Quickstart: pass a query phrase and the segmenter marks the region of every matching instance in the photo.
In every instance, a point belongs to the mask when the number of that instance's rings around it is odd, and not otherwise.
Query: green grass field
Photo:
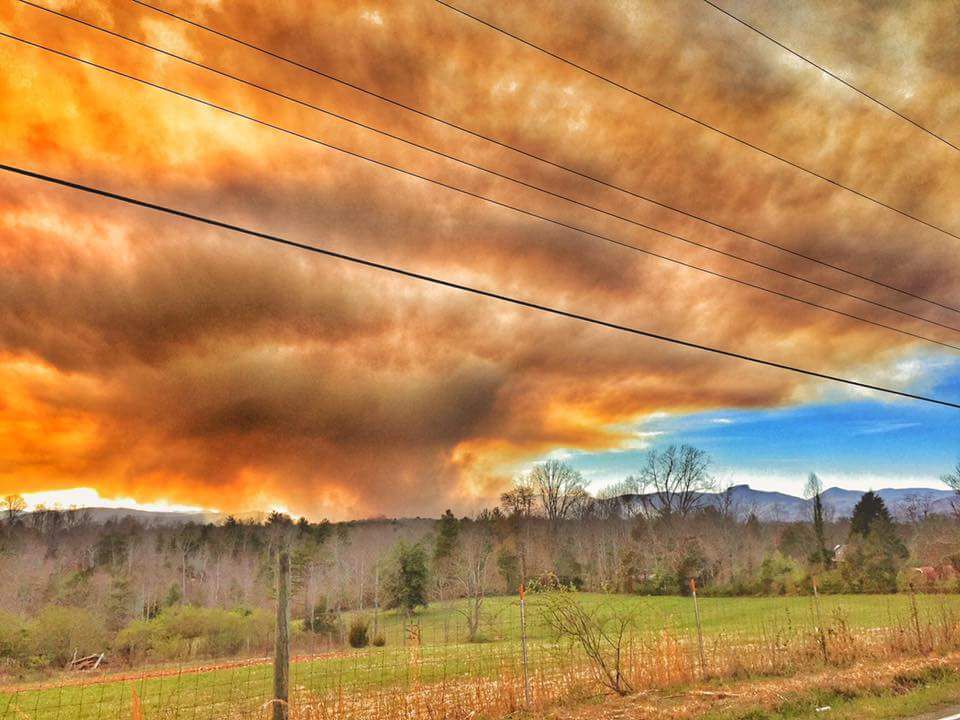
[[[813,597],[713,598],[700,597],[699,602],[704,634],[717,633],[756,635],[766,626],[781,624],[810,625],[816,615]],[[581,593],[576,596],[587,606],[636,613],[638,627],[652,630],[667,629],[680,634],[692,632],[696,625],[693,601],[690,597],[664,596],[651,597]],[[837,613],[842,613],[848,624],[855,628],[888,626],[899,618],[907,618],[911,613],[911,599],[905,595],[828,595],[820,598],[820,612],[825,624]],[[424,645],[466,641],[466,627],[462,603],[436,604],[417,613]],[[487,623],[481,632],[487,640],[505,642],[519,641],[520,629],[518,601],[516,597],[487,598],[484,607]],[[960,595],[917,595],[917,603],[921,616],[945,612],[960,612]],[[405,620],[395,613],[380,614],[379,627],[389,645],[403,644]],[[539,618],[536,594],[528,597],[528,638],[546,639],[548,635]]]
[[[407,620],[393,611],[377,615],[378,632],[386,639],[386,646],[336,652],[327,657],[294,663],[290,683],[295,693],[321,696],[339,689],[346,693],[408,685],[415,674],[422,684],[461,678],[496,676],[506,666],[516,667],[519,660],[520,629],[518,600],[514,597],[489,598],[484,605],[483,642],[468,643],[462,602],[436,604],[417,613],[421,646],[410,641]],[[140,697],[146,717],[206,718],[258,707],[271,696],[272,670],[268,664],[241,667],[103,682],[89,676],[82,685],[67,684],[75,678],[64,678],[60,687],[0,692],[0,717],[36,720],[107,720],[129,718],[133,690]],[[704,636],[756,637],[774,628],[808,629],[814,624],[815,606],[811,597],[699,599]],[[678,636],[692,637],[696,626],[692,598],[650,597],[579,594],[578,599],[588,606],[613,612],[633,613],[640,631],[661,632],[665,629]],[[888,627],[911,622],[912,608],[909,595],[887,596],[823,596],[820,611],[826,623],[841,615],[850,628]],[[538,608],[541,598],[529,596],[527,608],[530,661],[533,671],[561,662],[566,651],[543,624]],[[960,615],[960,596],[917,596],[921,619],[949,613]]]

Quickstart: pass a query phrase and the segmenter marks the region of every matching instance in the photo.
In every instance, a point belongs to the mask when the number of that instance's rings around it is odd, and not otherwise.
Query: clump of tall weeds
[[[636,612],[629,609],[606,606],[588,607],[577,599],[575,592],[561,590],[544,594],[540,607],[545,623],[562,641],[579,646],[591,664],[602,684],[619,695],[630,694],[634,689],[625,672],[625,662],[632,633],[636,626]]]

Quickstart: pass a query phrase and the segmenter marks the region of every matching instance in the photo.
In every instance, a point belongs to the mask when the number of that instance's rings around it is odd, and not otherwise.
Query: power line
[[[960,313],[960,307],[953,306],[830,262],[746,232],[694,212],[677,207],[614,183],[531,152],[502,140],[433,114],[409,104],[379,93],[243,39],[142,0],[130,0],[141,6],[262,54],[417,115],[555,168],[657,206],[739,236],[858,279],[955,313]]]
[[[356,256],[270,234],[179,209],[6,164],[0,164],[0,170],[173,216],[306,251],[319,254],[412,279],[445,287],[582,322],[743,361],[904,398],[960,409],[960,403],[907,392],[832,375],[676,338],[519,298]]]
[[[822,72],[867,99],[907,122],[935,139],[940,141],[954,150],[960,151],[960,147],[901,112],[880,99],[856,86],[852,83],[809,58],[796,51],[757,27],[734,14],[711,0],[702,0],[731,19],[753,31],[792,55]]]
[[[65,13],[42,6],[28,0],[18,0],[23,4],[166,56],[301,106],[362,128],[413,147],[516,184],[685,243],[803,283],[869,304],[879,308],[955,332],[960,332],[960,327],[944,323],[885,304],[745,257],[636,220],[528,182],[511,175],[497,171],[352,118],[302,99],[286,94],[231,73]],[[624,245],[632,249],[633,245]]]
[[[133,75],[8,33],[0,32],[0,36],[52,54],[144,85],[289,135],[373,164],[432,184],[541,221],[650,256],[673,264],[763,292],[909,337],[954,350],[960,351],[960,347],[943,341],[824,305],[712,270],[643,248],[591,230],[527,210],[492,198],[338,146],[250,115]]]
[[[626,85],[614,80],[532,42],[527,39],[468,12],[444,0],[433,0],[437,3],[457,13],[595,78],[646,101],[660,108],[762,154],[878,205],[932,229],[936,230],[955,239],[960,240],[960,235],[847,185],[840,181],[820,173],[801,164],[735,135],[689,113],[678,109]]]

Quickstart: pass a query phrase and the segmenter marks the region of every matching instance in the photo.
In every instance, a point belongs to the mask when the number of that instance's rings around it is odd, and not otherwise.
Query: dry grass
[[[678,638],[666,632],[632,639],[624,655],[624,670],[633,685],[645,690],[620,700],[608,696],[600,706],[582,703],[589,699],[607,696],[587,658],[569,655],[550,669],[543,668],[532,675],[530,717],[585,718],[621,717],[627,708],[631,717],[691,718],[718,704],[735,705],[744,694],[751,702],[775,706],[789,694],[813,687],[835,687],[841,690],[886,687],[897,676],[935,666],[960,667],[956,622],[925,626],[918,637],[908,622],[879,630],[852,631],[841,617],[834,617],[822,633],[816,628],[803,631],[789,626],[771,627],[752,641],[718,637],[708,642],[706,674],[700,671],[698,655],[689,638]],[[412,669],[413,685],[365,693],[332,692],[319,696],[298,688],[290,704],[291,720],[441,720],[466,720],[503,717],[524,712],[523,680],[515,663],[505,661],[498,676],[425,684],[417,682],[418,673]],[[556,709],[580,702],[581,709],[570,712]],[[262,708],[254,717],[269,717],[269,708]],[[808,668],[820,668],[818,673],[797,673]],[[217,717],[245,717],[229,714]]]
[[[622,667],[632,686],[645,689],[624,701],[629,706],[647,706],[652,692],[661,700],[679,688],[688,688],[678,696],[685,699],[672,707],[670,717],[686,717],[723,699],[729,700],[747,689],[752,700],[777,704],[785,694],[811,686],[849,688],[883,686],[891,677],[933,665],[960,667],[960,628],[952,615],[928,621],[919,630],[911,617],[882,629],[852,630],[842,615],[837,613],[822,630],[817,627],[802,629],[787,623],[766,627],[757,639],[718,636],[709,640],[706,650],[706,667],[701,670],[698,655],[691,639],[665,632],[632,638],[626,646]],[[297,696],[291,703],[292,718],[308,720],[331,718],[393,720],[449,718],[453,720],[503,717],[523,710],[523,682],[515,663],[504,663],[498,677],[466,679],[361,695],[325,697]],[[542,717],[552,707],[605,694],[588,659],[558,648],[558,661],[550,670],[542,669],[531,678],[532,701],[529,710],[536,717]],[[811,668],[820,668],[819,674],[796,674]],[[744,678],[768,678],[744,683]]]
[[[796,684],[841,679],[843,683],[866,683],[879,676],[875,668],[915,667],[922,657],[940,656],[939,662],[960,663],[960,626],[957,614],[944,607],[943,612],[888,618],[884,628],[852,627],[844,613],[835,612],[824,618],[823,626],[785,616],[765,624],[750,634],[723,631],[705,637],[703,666],[700,661],[696,637],[687,632],[645,631],[624,638],[620,669],[630,686],[641,690],[622,701],[624,708],[644,709],[642,716],[652,715],[647,706],[651,702],[678,715],[736,697],[737,687],[748,687],[751,697],[775,700]],[[427,652],[428,648],[411,647],[395,660],[403,663],[404,677],[388,683],[379,675],[372,676],[368,685],[353,684],[343,676],[303,677],[292,688],[289,710],[292,720],[468,720],[503,717],[528,712],[531,717],[545,717],[556,708],[607,695],[593,661],[576,643],[543,640],[529,674],[530,708],[524,708],[524,680],[518,652],[510,645],[478,646],[477,666],[458,673],[447,667],[445,656]],[[69,684],[61,685],[55,708],[39,713],[26,696],[13,696],[8,704],[0,695],[0,716],[34,720],[85,720],[99,717],[106,706],[106,717],[163,720],[186,717],[233,719],[270,717],[274,706],[241,684],[226,693],[196,702],[197,696],[158,694],[131,696],[135,685],[113,685],[127,695],[124,704],[96,707],[96,695],[88,692],[81,711],[66,703]],[[250,670],[264,661],[256,660],[238,664]],[[619,701],[606,699],[603,708],[622,707]],[[171,685],[160,672],[153,681]],[[190,678],[204,677],[195,671]]]
[[[916,657],[858,662],[851,667],[793,674],[788,677],[758,678],[736,681],[725,680],[721,685],[715,682],[640,694],[627,698],[608,697],[598,704],[581,704],[575,707],[557,707],[539,716],[545,720],[602,720],[627,717],[648,720],[689,720],[706,715],[732,717],[760,710],[772,712],[795,703],[801,698],[810,702],[814,697],[834,696],[847,698],[905,692],[945,670],[954,673],[960,672],[960,652],[938,657]]]

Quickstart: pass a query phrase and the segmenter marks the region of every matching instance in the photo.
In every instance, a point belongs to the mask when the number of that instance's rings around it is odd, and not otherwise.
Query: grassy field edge
[[[708,712],[699,716],[699,720],[886,720],[941,716],[957,712],[960,707],[960,672],[952,668],[932,668],[927,672],[898,677],[889,689],[860,688],[839,692],[835,689],[817,689],[785,696],[784,700],[772,707],[763,704]]]
[[[620,698],[609,695],[587,699],[576,705],[555,707],[548,714],[522,715],[523,720],[601,720],[630,717],[660,720],[934,720],[960,711],[960,652],[944,656],[861,663],[831,672],[799,673],[781,677],[761,676],[738,680],[716,680]]]

